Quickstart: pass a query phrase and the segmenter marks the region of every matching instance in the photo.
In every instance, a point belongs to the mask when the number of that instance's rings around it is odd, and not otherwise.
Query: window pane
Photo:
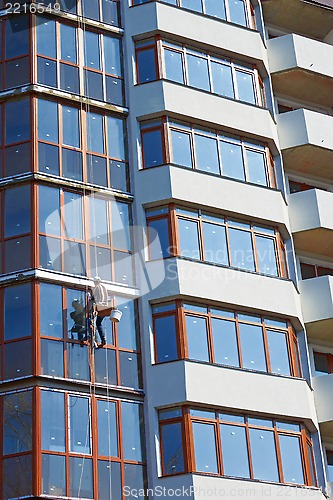
[[[231,178],[238,179],[244,181],[245,177],[243,159],[241,146],[230,143],[221,140],[220,144],[222,160],[222,171],[223,175]]]
[[[96,20],[100,20],[99,5],[99,1],[97,0],[82,0],[82,4],[83,16],[89,18]]]
[[[31,284],[24,284],[22,285],[6,287],[4,290],[4,308],[5,312],[4,317],[4,339],[9,340],[27,336],[31,336],[31,331],[32,327],[31,320],[31,311],[32,307],[31,300]]]
[[[107,212],[108,202],[103,199],[95,198],[91,197],[89,200],[90,204],[90,240],[100,244],[108,244],[108,216]]]
[[[4,406],[3,410],[4,414],[3,421],[3,453],[4,455],[24,452],[32,449],[32,391],[24,391],[4,396],[3,401]]]
[[[132,255],[126,252],[120,251],[113,251],[114,261],[114,266],[115,270],[114,275],[114,281],[120,283],[126,284],[132,286],[134,281],[133,280],[133,260]]]
[[[31,143],[23,143],[13,146],[5,148],[4,171],[4,177],[20,174],[31,170]]]
[[[328,480],[329,482],[333,482],[333,452],[328,450],[326,450],[326,454],[328,470]],[[311,447],[310,450],[311,452]],[[311,457],[310,460],[311,462]]]
[[[166,475],[171,474],[175,474],[184,471],[184,459],[183,455],[182,432],[182,428],[181,423],[174,423],[161,426],[162,454],[164,473]]]
[[[42,454],[42,493],[46,495],[59,496],[66,496],[66,465],[64,456]]]
[[[196,317],[186,315],[186,330],[188,345],[188,357],[191,359],[203,361],[209,361],[208,343],[207,334],[207,326],[205,318]]]
[[[32,462],[31,455],[23,455],[3,460],[3,486],[2,491],[3,495],[2,499],[16,498],[14,499],[29,497],[32,495]]]
[[[199,240],[198,229],[198,225],[196,222],[183,219],[178,219],[178,225],[180,244],[180,252],[181,256],[199,260],[200,258]]]
[[[5,118],[6,126],[5,133],[6,135],[5,139],[5,143],[8,144],[20,142],[30,139],[30,99],[25,99],[23,100],[13,101],[5,104]]]
[[[58,271],[62,271],[62,266],[61,259],[62,257],[61,244],[60,240],[50,237],[40,236],[39,241],[39,267],[46,269],[50,269]]]
[[[60,63],[60,88],[65,91],[77,94],[79,94],[79,71],[76,67],[66,64]]]
[[[93,71],[88,71],[84,70],[85,82],[85,94],[92,99],[100,100],[104,100],[103,85],[103,76],[101,73],[97,73]]]
[[[253,252],[252,241],[250,232],[243,231],[235,229],[229,228],[228,232],[229,236],[230,247],[231,257],[231,263],[232,267],[254,271],[255,269]]]
[[[55,188],[51,188],[46,186],[39,186],[39,232],[55,236],[60,236],[60,194],[59,189]]]
[[[245,72],[236,70],[236,77],[238,89],[238,96],[239,100],[249,103],[256,104],[256,100],[255,95],[253,78],[252,74],[246,73]]]
[[[61,286],[42,283],[40,285],[40,334],[43,336],[62,338],[63,334],[62,315],[63,315],[62,298],[62,290]]]
[[[188,76],[188,85],[195,87],[202,90],[210,91],[210,87],[208,69],[208,63],[207,59],[192,55],[187,55],[186,60],[187,58]]]
[[[269,347],[269,352],[271,364],[271,372],[284,375],[291,375],[289,358],[287,342],[286,334],[282,332],[267,330],[268,343]]]
[[[239,367],[239,360],[237,344],[236,327],[234,322],[212,318],[212,328],[214,348],[214,352],[215,362],[219,364],[224,365]]]
[[[226,18],[226,14],[225,9],[224,0],[205,0],[205,10],[206,14],[221,19],[225,20]]]
[[[123,81],[118,78],[106,76],[106,102],[116,104],[120,106],[123,106]]]
[[[93,491],[92,460],[87,458],[83,458],[69,457],[70,481],[70,497],[79,498],[86,498],[93,499],[94,497]]]
[[[64,377],[64,371],[63,348],[63,343],[51,340],[41,339],[41,374],[50,376],[55,377]]]
[[[215,426],[208,424],[204,424],[193,422],[192,424],[193,430],[196,471],[203,472],[207,472],[218,473],[216,452],[215,431]]]
[[[38,137],[40,140],[44,140],[48,142],[59,143],[58,130],[58,104],[55,102],[38,99]]]
[[[59,152],[58,147],[51,145],[47,144],[39,143],[38,148],[38,164],[39,171],[44,172],[48,174],[55,175],[59,175]]]
[[[32,375],[32,355],[31,340],[18,341],[9,343],[4,345],[4,379],[8,380]]]
[[[88,112],[87,115],[87,123],[88,145],[88,150],[104,154],[104,140],[102,115],[97,114]]]
[[[248,172],[249,176],[249,181],[260,185],[267,186],[266,170],[265,165],[265,154],[249,150],[246,151]]]
[[[77,62],[77,58],[76,35],[76,29],[73,27],[65,24],[61,24],[60,28],[61,50],[61,59],[68,62],[75,63]]]
[[[78,148],[80,147],[80,136],[79,113],[79,109],[66,106],[62,106],[63,130],[63,144],[66,145]]]
[[[13,189],[7,189],[5,192],[5,203],[4,207],[5,211],[5,238],[30,232],[30,202],[31,194],[30,185],[24,185]]]
[[[119,11],[119,2],[111,0],[102,0],[103,21],[108,24],[114,25],[116,26],[120,26],[119,17],[120,12]]]
[[[84,454],[91,453],[90,438],[90,416],[89,399],[87,398],[73,396],[69,396],[69,447],[70,451]]]
[[[95,361],[95,379],[97,383],[105,384],[110,385],[118,385],[117,375],[116,356],[116,351],[112,350],[104,349],[98,349],[94,351]]]
[[[147,486],[146,481],[145,467],[140,465],[130,464],[125,463],[124,468],[125,475],[124,484],[128,486],[130,491],[136,490],[140,491],[146,490]]]
[[[218,153],[218,144],[216,139],[211,138],[195,134],[195,149],[196,165],[197,169],[211,173],[219,174],[220,173]]]
[[[82,181],[82,153],[74,150],[62,148],[62,165],[63,171],[62,173],[64,177],[71,179]]]
[[[111,188],[127,192],[129,191],[129,180],[128,167],[127,163],[110,160],[109,163],[111,182]]]
[[[64,392],[47,391],[43,390],[41,393],[41,412],[42,428],[41,437],[42,441],[41,446],[43,450],[46,450],[58,452],[65,452],[65,419]]]
[[[234,92],[232,73],[231,67],[220,63],[212,62],[211,67],[213,86],[213,92],[219,95],[229,97],[233,99],[235,97]]]
[[[177,345],[176,332],[176,326],[175,315],[156,318],[154,323],[155,329],[156,355],[156,362],[172,361],[178,359]]]
[[[91,68],[99,70],[101,69],[100,64],[100,55],[99,38],[99,34],[88,31],[84,31],[85,51],[85,66]]]
[[[247,446],[246,433],[245,428],[236,426],[224,424],[220,426],[221,431],[222,451],[224,475],[229,476],[246,478],[250,478],[249,464]]]
[[[94,184],[106,187],[108,187],[107,170],[107,162],[105,158],[100,157],[92,155],[87,155],[87,166],[88,182]]]
[[[257,257],[259,266],[259,272],[273,276],[278,276],[275,248],[274,240],[272,239],[259,236],[256,236]]]
[[[120,76],[122,75],[121,68],[121,43],[119,39],[110,37],[108,36],[104,36],[104,60],[105,72],[113,75]]]
[[[91,276],[99,275],[103,281],[112,281],[112,260],[111,253],[110,249],[98,247],[94,246],[90,246],[90,268],[87,273]]]
[[[250,433],[251,450],[253,470],[254,477],[255,479],[279,482],[279,477],[277,463],[276,451],[273,432],[264,430],[251,428],[249,431]]]
[[[89,354],[87,346],[83,346],[78,344],[69,343],[67,346],[67,366],[68,378],[72,379],[89,381],[90,379],[89,363],[88,358]],[[79,340],[84,340],[83,334],[79,334]],[[80,335],[82,338],[80,339]]]
[[[240,336],[241,342],[241,346],[243,365],[244,368],[260,371],[267,371],[263,337],[263,332],[261,327],[247,324],[239,323]]]
[[[330,373],[330,369],[329,365],[328,356],[324,354],[316,353],[314,353],[315,373],[316,376],[325,375]]]
[[[281,450],[282,464],[283,470],[284,482],[299,484],[304,484],[304,477],[300,447],[300,441],[298,437],[289,436],[285,435],[279,435],[279,441]]]
[[[98,406],[98,455],[103,456],[118,456],[118,442],[117,427],[116,408],[116,404],[117,403],[103,400],[98,400],[97,404]]]
[[[138,356],[137,354],[125,352],[119,352],[120,368],[120,385],[125,387],[136,388],[141,387],[140,378],[139,376],[140,368]]]
[[[17,14],[5,21],[5,55],[6,59],[9,59],[29,53],[29,17],[26,15],[17,15]]]
[[[66,192],[64,194],[64,226],[65,236],[68,238],[79,239],[83,240],[83,225],[82,202],[82,195]]]
[[[150,131],[142,133],[142,142],[143,160],[143,164],[144,168],[147,168],[164,164],[164,159],[162,143],[162,129],[157,130]]]
[[[123,429],[126,429],[126,433],[123,434],[123,454],[125,460],[139,461],[139,462],[144,460],[141,438],[143,430],[143,410],[142,406],[134,403],[128,403],[122,402],[121,405],[122,423]]]
[[[57,66],[56,62],[43,58],[39,57],[37,58],[38,76],[38,83],[52,87],[57,87]]]
[[[30,83],[30,60],[28,56],[23,58],[17,59],[5,63],[5,81],[4,88],[10,88]]]
[[[244,0],[229,0],[230,20],[230,21],[240,25],[247,26],[246,14],[245,3],[244,5]]]
[[[182,0],[181,3],[183,8],[199,12],[202,12],[202,7],[201,0]]]
[[[168,224],[168,218],[153,220],[148,222],[149,244],[149,256],[151,260],[165,258],[169,257],[170,253],[169,249],[170,249],[169,235]]]
[[[153,47],[148,49],[142,50],[137,51],[137,59],[138,83],[143,83],[153,81],[157,79],[156,71],[155,52],[155,48]]]
[[[29,268],[31,265],[31,238],[28,236],[7,240],[4,245],[4,255],[5,259],[4,268],[4,272],[8,273]]]
[[[229,265],[228,253],[227,248],[225,227],[213,224],[207,223],[203,223],[202,226],[203,231],[204,247],[204,260],[208,262],[212,262],[218,264]]]
[[[172,159],[173,163],[191,168],[193,167],[192,161],[191,146],[190,135],[179,131],[171,130],[172,148]]]
[[[108,156],[115,158],[121,159],[125,159],[125,154],[124,137],[125,133],[124,126],[124,121],[120,119],[114,117],[108,116],[107,118],[108,136]]]
[[[183,66],[182,59],[182,54],[171,50],[164,49],[165,67],[166,75],[166,79],[174,81],[183,84],[184,82]]]
[[[100,500],[105,499],[112,499],[117,500],[122,498],[121,479],[121,467],[120,463],[98,460],[98,476],[99,498]]]

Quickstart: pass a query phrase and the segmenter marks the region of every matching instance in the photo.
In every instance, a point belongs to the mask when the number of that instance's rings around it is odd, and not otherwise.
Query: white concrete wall
[[[220,211],[226,215],[231,214],[235,217],[244,218],[248,220],[286,227],[289,233],[288,208],[281,192],[270,189],[205,174],[201,172],[167,165],[150,169],[141,170],[138,176],[137,188],[138,190],[137,199],[142,205],[147,206],[162,202],[174,201],[180,203],[189,203],[193,206]]]
[[[319,423],[333,421],[333,398],[331,396],[333,389],[333,374],[327,374],[329,375],[318,376],[313,378],[313,386],[315,398],[316,408]]]
[[[317,189],[313,189],[306,191],[292,194],[288,196],[289,210],[291,226],[293,233],[315,229],[322,228],[333,230],[333,193]],[[332,235],[332,245],[333,243],[333,233]]]
[[[308,38],[294,34],[291,34],[272,39],[267,42],[270,70],[272,74],[296,68],[302,69],[332,78],[333,78],[333,66],[327,62],[333,60],[333,47],[327,44]]]
[[[333,276],[321,276],[323,277],[313,278],[299,282],[299,288],[301,296],[303,315],[305,323],[311,323],[333,318]]]
[[[152,118],[166,114],[173,118],[184,119],[189,116],[192,122],[212,128],[222,129],[239,135],[243,133],[250,138],[268,142],[273,154],[277,154],[278,137],[275,123],[269,111],[266,109],[225,98],[172,82],[166,81],[156,81],[136,86],[133,90],[134,105],[132,110],[140,121],[145,119]]]
[[[198,45],[203,49],[212,51],[216,54],[235,56],[239,60],[246,62],[256,63],[261,71],[263,77],[268,76],[268,61],[267,52],[259,32],[214,19],[192,12],[188,12],[182,9],[177,9],[173,6],[157,2],[151,2],[136,8],[129,9],[126,25],[126,31],[136,39],[151,36],[158,33],[172,40],[190,44],[192,47]]]
[[[302,109],[298,109],[293,111],[281,114],[277,116],[277,121],[280,144],[282,150],[308,144],[327,149],[333,150],[333,117],[309,110]]]

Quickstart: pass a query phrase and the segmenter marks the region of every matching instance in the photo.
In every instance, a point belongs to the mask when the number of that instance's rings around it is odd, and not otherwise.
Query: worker
[[[94,288],[92,293],[93,306],[97,311],[98,305],[108,305],[108,293],[106,287],[102,284],[101,279],[98,275],[94,279]],[[101,343],[101,347],[106,346],[106,338],[102,323],[104,318],[105,317],[97,315],[96,320],[96,328],[100,338]]]
[[[70,314],[71,319],[75,322],[71,329],[72,337],[74,333],[77,333],[78,339],[81,342],[87,339],[86,332],[87,334],[86,327],[86,313],[85,308],[81,301],[74,299],[72,302],[73,311]]]

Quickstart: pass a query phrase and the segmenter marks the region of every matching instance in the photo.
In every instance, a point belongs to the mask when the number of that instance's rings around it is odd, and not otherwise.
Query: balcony
[[[160,2],[149,2],[137,8],[129,8],[127,13],[128,25],[126,29],[129,35],[135,39],[152,36],[159,33],[163,36],[182,41],[183,43],[200,44],[200,47],[216,52],[220,51],[227,55],[234,56],[250,63],[256,62],[260,71],[268,72],[268,59],[262,38],[259,31],[244,28],[234,24],[222,21],[197,13],[188,11]]]
[[[273,39],[268,41],[268,49],[270,70],[272,77],[273,86],[275,93],[279,93],[324,106],[332,107],[333,101],[333,96],[332,92],[333,84],[333,68],[327,62],[333,60],[333,46],[294,34],[290,34]]]
[[[274,121],[268,109],[244,103],[239,101],[226,98],[200,90],[164,80],[159,80],[134,87],[132,94],[133,105],[131,107],[132,115],[141,120],[153,118],[166,114],[176,119],[190,120],[201,125],[224,130],[236,134],[244,133],[246,137],[268,142],[272,152],[275,154],[278,138]]]
[[[266,224],[272,224],[280,226],[286,226],[289,232],[288,210],[280,191],[253,185],[203,173],[196,170],[181,168],[175,166],[165,165],[149,169],[141,170],[137,178],[137,190],[138,202],[144,206],[155,205],[161,202],[166,203],[172,201],[179,203],[192,204],[208,209],[220,210],[225,213],[236,214],[240,217],[242,216],[260,221]]]
[[[293,111],[278,115],[277,119],[278,127],[278,131],[285,169],[322,177],[333,181],[333,117],[319,113],[303,109]]]
[[[310,279],[299,282],[299,288],[301,295],[301,300],[304,320],[307,330],[308,338],[313,341],[319,340],[325,342],[332,341],[333,323],[333,276],[324,276]]]
[[[327,375],[319,376],[313,378],[313,385],[318,421],[320,425],[321,432],[324,440],[328,438],[333,440],[333,398],[329,396],[332,394],[333,388],[333,374],[329,374]]]
[[[333,257],[333,221],[332,217],[333,211],[333,194],[331,193],[316,189],[306,191],[292,194],[288,197],[291,226],[296,250],[318,254],[329,257]]]
[[[323,40],[331,30],[333,25],[333,10],[320,5],[315,5],[299,0],[263,0],[262,4],[265,23],[280,27],[289,31],[302,33],[307,36]],[[329,7],[329,0],[321,0],[321,4],[327,3]]]

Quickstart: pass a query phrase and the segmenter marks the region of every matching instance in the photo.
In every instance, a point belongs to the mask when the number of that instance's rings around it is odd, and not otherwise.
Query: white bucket
[[[122,311],[121,311],[118,309],[113,309],[111,312],[110,317],[110,321],[113,322],[118,323],[120,320],[122,316]]]

